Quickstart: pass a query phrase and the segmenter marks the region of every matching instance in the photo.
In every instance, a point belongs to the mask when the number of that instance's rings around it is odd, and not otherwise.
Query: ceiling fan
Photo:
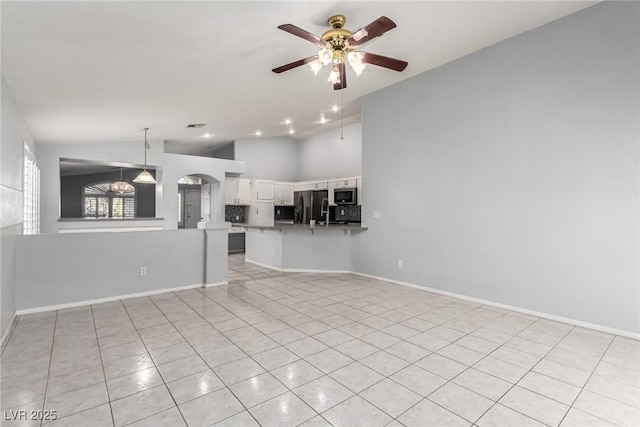
[[[349,63],[355,73],[359,76],[368,63],[401,72],[406,68],[409,63],[401,60],[357,50],[362,45],[396,27],[395,23],[387,17],[383,16],[364,27],[352,32],[343,28],[347,18],[343,15],[334,15],[327,20],[332,28],[319,37],[291,24],[281,25],[277,28],[316,44],[320,49],[318,54],[272,69],[276,73],[281,73],[305,64],[309,65],[316,75],[323,66],[331,64],[332,68],[327,81],[334,84],[334,91],[347,88],[346,77],[346,68],[345,63]]]

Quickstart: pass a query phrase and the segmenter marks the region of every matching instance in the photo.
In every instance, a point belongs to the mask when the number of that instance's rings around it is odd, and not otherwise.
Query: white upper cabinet
[[[320,181],[306,182],[296,183],[295,186],[295,191],[319,190],[327,190],[328,188],[328,181],[324,180],[326,181]]]
[[[237,191],[238,203],[240,205],[250,205],[251,201],[251,181],[247,179],[239,179],[238,186],[238,193]]]
[[[255,198],[258,200],[274,200],[274,182],[265,180],[254,180]]]
[[[328,189],[328,181],[320,181],[312,183],[313,187],[312,190],[324,190]]]
[[[281,206],[293,205],[293,195],[295,187],[293,183],[274,182],[274,205]]]
[[[225,178],[225,205],[250,205],[251,195],[251,181],[247,179],[231,178]]]
[[[355,178],[342,178],[335,180],[336,186],[335,188],[356,188],[358,185],[358,178],[354,177]]]

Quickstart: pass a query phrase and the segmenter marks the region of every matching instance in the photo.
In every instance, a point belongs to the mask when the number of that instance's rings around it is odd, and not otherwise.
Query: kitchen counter
[[[304,271],[345,272],[351,270],[351,242],[357,235],[368,229],[360,224],[331,224],[329,226],[302,224],[280,223],[272,226],[262,226],[241,224],[246,230],[245,260],[260,265],[282,271]]]
[[[356,231],[363,231],[369,229],[366,227],[362,227],[360,223],[338,224],[329,224],[329,226],[321,225],[295,224],[283,222],[284,223],[276,223],[272,226],[255,225],[235,223],[231,225],[234,227],[243,227],[251,229],[262,229],[286,231],[289,230],[300,230],[321,231],[333,230]]]

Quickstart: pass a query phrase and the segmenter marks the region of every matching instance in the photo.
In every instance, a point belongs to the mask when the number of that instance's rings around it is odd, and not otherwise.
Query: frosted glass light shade
[[[154,184],[157,182],[156,181],[150,173],[146,170],[142,171],[137,177],[133,179],[133,182],[143,184]]]
[[[110,186],[110,190],[116,193],[120,194],[133,192],[134,191],[134,187],[130,184],[126,182],[122,181],[116,181],[118,182],[113,182]]]

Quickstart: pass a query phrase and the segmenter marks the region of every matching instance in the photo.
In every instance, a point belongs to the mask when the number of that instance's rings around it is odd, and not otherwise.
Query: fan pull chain
[[[340,91],[341,95],[341,105],[340,109],[341,113],[341,135],[340,137],[341,141],[344,140],[344,89],[343,89]]]

